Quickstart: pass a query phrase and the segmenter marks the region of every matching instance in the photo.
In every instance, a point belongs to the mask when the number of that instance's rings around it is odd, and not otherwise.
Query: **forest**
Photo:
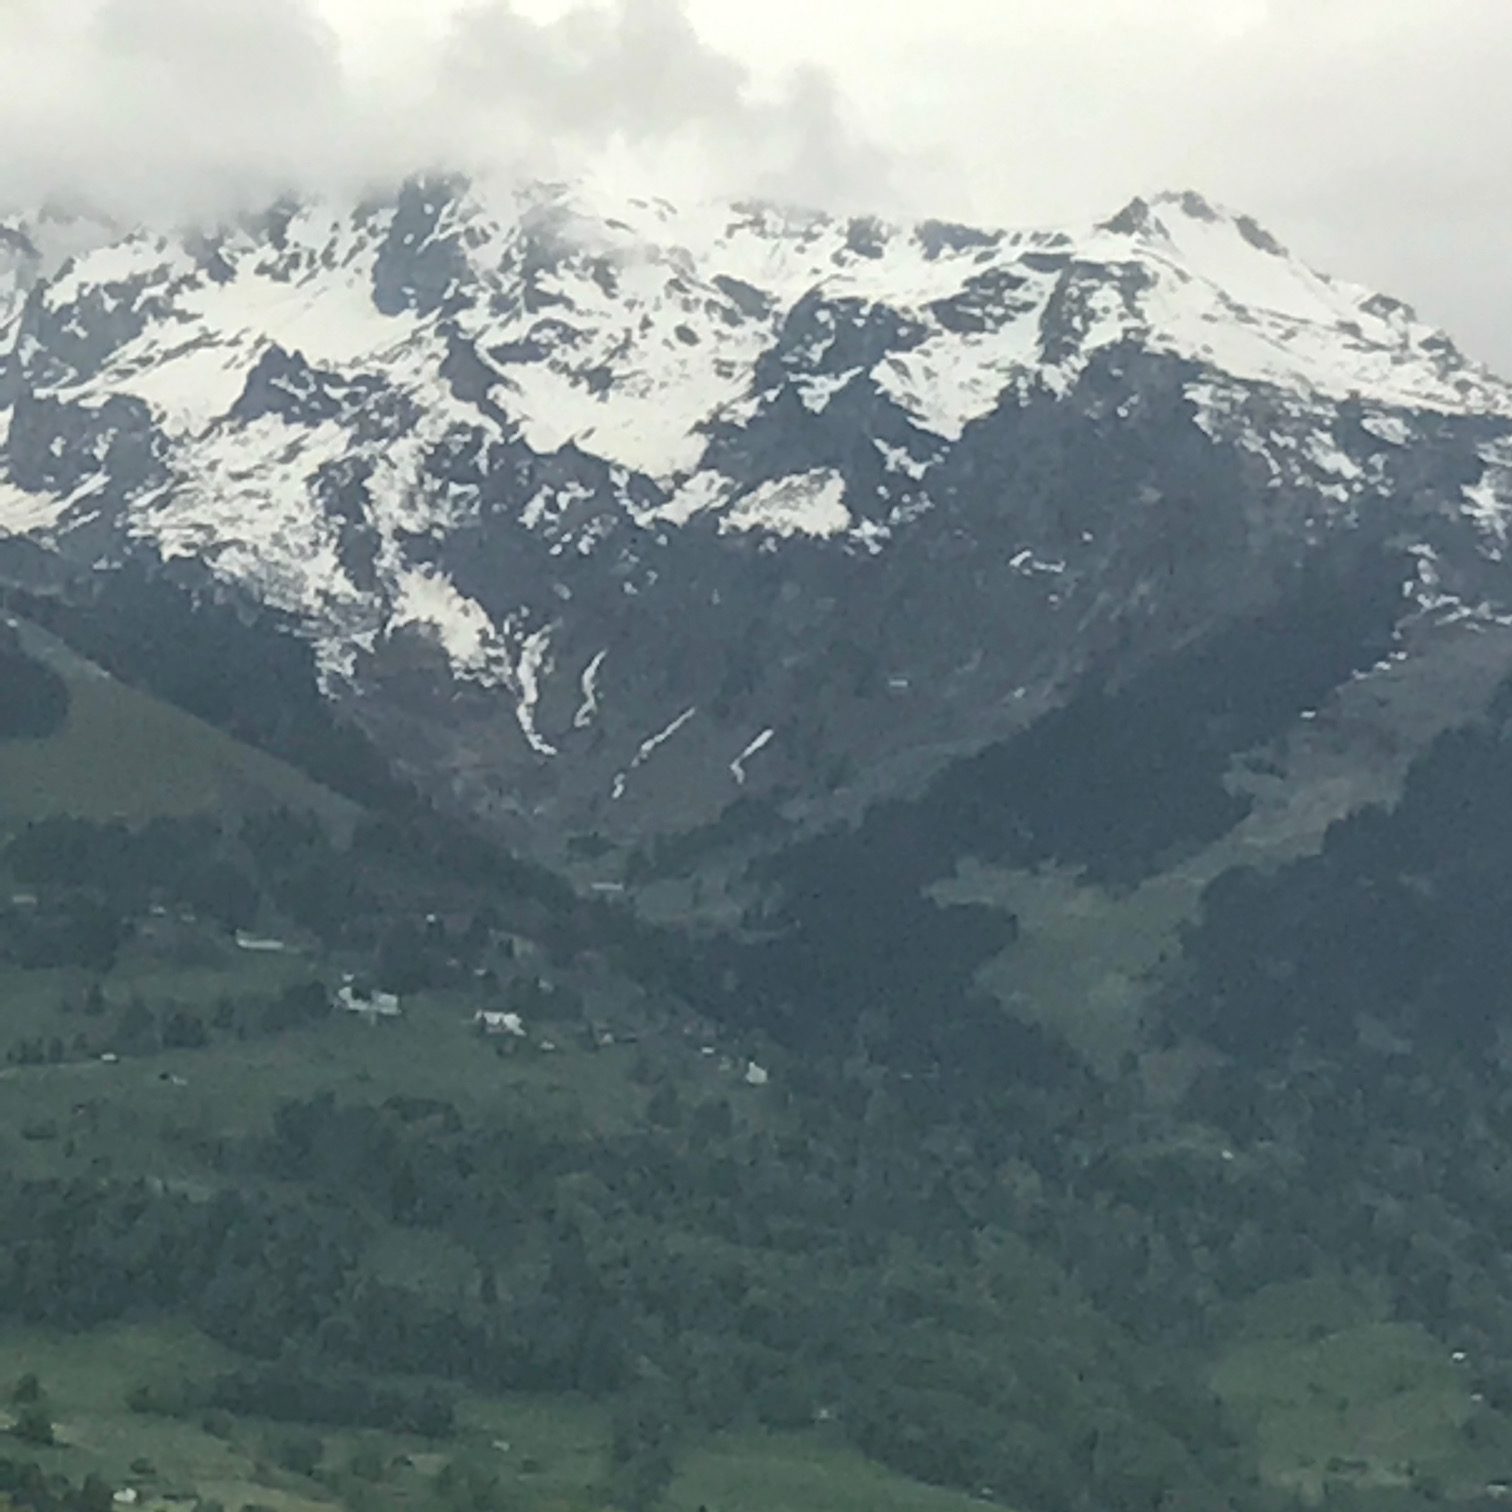
[[[593,1402],[612,1425],[602,1496],[630,1512],[660,1507],[693,1447],[732,1430],[827,1434],[900,1474],[1027,1512],[1271,1512],[1303,1496],[1265,1457],[1263,1417],[1220,1368],[1247,1348],[1253,1300],[1333,1278],[1366,1312],[1285,1335],[1288,1350],[1342,1348],[1387,1329],[1408,1350],[1391,1401],[1459,1356],[1433,1458],[1406,1455],[1372,1480],[1343,1448],[1314,1470],[1332,1505],[1395,1508],[1482,1501],[1512,1465],[1512,1194],[1504,1175],[1512,1118],[1498,1035],[1512,854],[1503,837],[1512,686],[1481,723],[1442,736],[1412,768],[1400,803],[1337,824],[1321,853],[1274,872],[1233,871],[1212,884],[1158,998],[1144,1054],[1101,1076],[1048,1029],[1007,1015],[975,989],[976,966],[1016,941],[999,912],[939,908],[925,896],[957,831],[1021,864],[1080,858],[1092,885],[1119,887],[1208,832],[1209,806],[1181,809],[1173,794],[1211,789],[1228,742],[1261,738],[1316,690],[1259,640],[1200,649],[1141,687],[1144,727],[1107,691],[1019,748],[985,756],[965,782],[778,857],[762,929],[732,943],[646,926],[471,832],[396,783],[363,779],[364,807],[348,826],[278,804],[188,817],[42,817],[13,827],[0,854],[13,897],[0,911],[0,969],[13,998],[7,1072],[26,1113],[0,1127],[0,1323],[69,1334],[160,1319],[190,1324],[238,1364],[135,1385],[129,1405],[144,1418],[211,1420],[221,1414],[451,1442],[463,1391]],[[1049,771],[1109,720],[1126,732],[1107,760],[1129,776],[1149,823],[1100,852],[1097,824],[1006,805],[989,831],[971,819],[1005,774]],[[458,1070],[458,1088],[420,1088],[378,1031],[336,1021],[335,989],[352,978],[404,995],[406,1022]],[[154,682],[269,749],[306,755],[327,736],[301,692],[280,709],[279,677],[233,716],[160,667]],[[27,1099],[105,1064],[150,1070],[149,1087],[225,1089],[193,1118],[139,1111],[141,1092]],[[41,739],[67,715],[67,688],[11,645],[1,666],[28,695],[6,739]],[[18,1506],[94,1507],[100,1487],[36,1479],[17,1443],[2,1473]],[[502,1002],[551,1046],[488,1044],[463,1021]],[[1263,708],[1224,711],[1235,656],[1275,679]],[[250,929],[288,952],[279,974],[251,986],[235,940]],[[1173,742],[1186,699],[1214,706],[1213,742]],[[598,1089],[563,1105],[532,1090],[552,1064]],[[1330,675],[1376,649],[1369,595]],[[385,1258],[417,1248],[445,1260],[446,1283]],[[1314,1405],[1348,1439],[1348,1391]],[[1151,1069],[1180,1058],[1188,1073],[1156,1096]],[[772,1085],[754,1091],[736,1073],[758,1058]],[[623,1043],[602,1052],[605,998]],[[307,767],[343,760],[345,732]],[[479,1506],[513,1504],[489,1481]]]

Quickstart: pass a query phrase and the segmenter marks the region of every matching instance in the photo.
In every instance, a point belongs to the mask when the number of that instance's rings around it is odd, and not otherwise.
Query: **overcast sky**
[[[429,163],[567,173],[606,163],[668,193],[757,189],[840,206],[1018,224],[1072,221],[1109,214],[1138,191],[1189,186],[1254,214],[1315,265],[1405,296],[1473,351],[1512,373],[1512,18],[1508,0],[512,0],[0,0],[0,196],[76,191],[158,211],[195,209],[299,186],[401,173]]]

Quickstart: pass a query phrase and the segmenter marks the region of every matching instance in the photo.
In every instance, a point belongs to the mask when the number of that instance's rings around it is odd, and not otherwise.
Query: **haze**
[[[1505,188],[1512,100],[1501,84],[1512,56],[1512,7],[1490,0],[936,0],[763,0],[618,0],[450,5],[431,0],[7,0],[0,14],[0,126],[8,143],[0,194],[14,203],[74,194],[144,214],[198,214],[285,191],[366,182],[430,166],[527,173],[611,172],[667,194],[755,191],[841,207],[1015,224],[1077,221],[1109,213],[1138,191],[1188,186],[1254,214],[1314,265],[1408,298],[1472,352],[1512,371],[1512,203]]]

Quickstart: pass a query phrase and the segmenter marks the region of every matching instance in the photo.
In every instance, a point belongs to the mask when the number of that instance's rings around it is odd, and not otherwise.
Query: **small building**
[[[242,930],[236,930],[235,941],[239,949],[252,953],[269,954],[285,954],[289,948],[285,941],[270,937],[261,937]]]
[[[336,994],[336,1005],[343,1010],[375,1023],[380,1019],[392,1019],[401,1016],[401,1005],[397,995],[383,992],[366,993],[351,983],[345,983]]]
[[[485,1036],[524,1039],[527,1033],[522,1018],[518,1013],[505,1011],[483,1009],[477,1011],[474,1016],[474,1023]]]
[[[744,1080],[747,1085],[754,1087],[763,1087],[768,1085],[770,1080],[770,1073],[764,1068],[753,1061],[747,1064],[744,1076]]]

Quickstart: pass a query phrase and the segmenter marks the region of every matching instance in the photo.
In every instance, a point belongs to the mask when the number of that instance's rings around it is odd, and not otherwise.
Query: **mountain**
[[[1137,201],[1090,228],[1020,232],[839,218],[755,203],[682,208],[575,185],[507,189],[434,179],[360,205],[287,204],[216,230],[119,229],[55,212],[5,222],[0,260],[0,525],[87,565],[166,562],[174,576],[288,616],[316,651],[323,690],[423,784],[548,856],[589,835],[627,851],[764,803],[804,830],[856,813],[1032,726],[1090,683],[1118,685],[1208,635],[1286,609],[1306,575],[1357,574],[1369,558],[1403,591],[1385,655],[1345,658],[1291,723],[1357,677],[1388,677],[1398,657],[1496,628],[1508,611],[1503,555],[1512,491],[1512,389],[1395,301],[1312,272],[1255,223],[1186,192]]]
[[[0,1499],[36,1509],[103,1505],[112,1488],[235,1504],[567,1508],[1010,1506],[1024,1512],[1480,1508],[1505,1501],[1512,1458],[1512,1098],[1506,1090],[1512,889],[1512,614],[1505,568],[1512,390],[1394,302],[1313,273],[1252,222],[1190,195],[1158,196],[1078,231],[1018,233],[840,219],[759,205],[678,208],[574,186],[501,190],[433,180],[361,206],[285,205],[217,230],[122,229],[58,208],[4,223],[0,395],[0,970],[9,1042],[0,1110],[0,1318],[22,1378],[1,1421]]]

